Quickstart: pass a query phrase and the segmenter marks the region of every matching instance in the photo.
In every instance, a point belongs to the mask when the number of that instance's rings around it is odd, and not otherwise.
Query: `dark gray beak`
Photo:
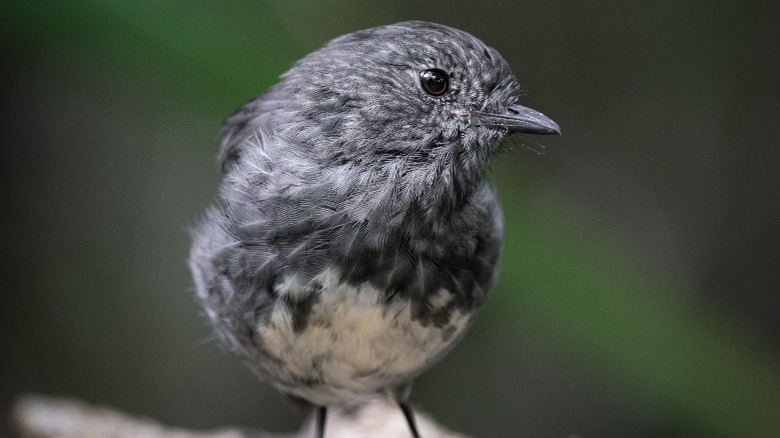
[[[472,112],[472,119],[475,124],[482,126],[499,127],[508,129],[512,133],[521,133],[545,135],[560,135],[561,131],[558,125],[552,120],[543,114],[530,108],[518,105],[510,105],[501,113]]]

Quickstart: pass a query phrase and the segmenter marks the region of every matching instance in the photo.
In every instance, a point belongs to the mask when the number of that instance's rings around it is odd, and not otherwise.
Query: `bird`
[[[420,437],[408,399],[412,381],[447,354],[465,334],[497,280],[497,266],[503,238],[503,215],[495,189],[484,180],[490,159],[500,151],[503,139],[513,134],[560,134],[559,126],[543,114],[518,103],[521,89],[507,61],[495,50],[467,32],[432,22],[409,21],[352,32],[337,38],[295,63],[272,87],[239,108],[225,120],[218,156],[222,179],[217,198],[191,230],[192,243],[189,260],[197,298],[218,339],[262,380],[282,393],[315,406],[315,436],[323,437],[327,408],[354,409],[372,400],[383,399],[399,404],[413,437]]]

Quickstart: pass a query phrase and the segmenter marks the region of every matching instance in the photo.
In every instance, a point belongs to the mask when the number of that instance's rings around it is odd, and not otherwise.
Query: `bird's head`
[[[492,152],[501,138],[512,133],[559,134],[560,130],[554,122],[540,113],[517,104],[519,86],[508,64],[499,53],[468,33],[445,26],[426,22],[412,21],[355,32],[336,39],[303,59],[283,77],[282,85],[292,98],[288,101],[295,117],[288,123],[299,142],[309,140],[318,147],[348,159],[369,159],[373,156],[380,157],[422,158],[435,153],[438,148],[456,147],[468,151]]]
[[[299,61],[269,94],[280,98],[276,132],[286,138],[286,143],[315,168],[325,183],[340,187],[340,192],[353,194],[354,211],[365,211],[365,217],[376,211],[405,211],[414,204],[427,215],[442,216],[457,207],[480,186],[489,160],[503,138],[512,133],[559,134],[560,130],[554,122],[540,113],[517,104],[519,85],[508,64],[497,51],[465,32],[445,26],[426,22],[413,21],[359,31],[336,39]]]

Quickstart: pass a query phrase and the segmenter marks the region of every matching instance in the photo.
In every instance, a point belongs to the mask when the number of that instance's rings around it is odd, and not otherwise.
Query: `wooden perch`
[[[151,419],[134,417],[109,408],[91,406],[78,400],[55,398],[28,394],[17,401],[12,411],[12,420],[21,438],[247,438],[309,438],[315,436],[313,419],[309,418],[298,433],[286,434],[242,430],[238,428],[229,428],[211,431],[193,431],[162,425]],[[377,401],[355,412],[348,413],[333,409],[329,410],[326,426],[326,438],[356,438],[381,436],[391,438],[408,438],[410,434],[402,413],[396,405]],[[442,428],[422,412],[415,412],[421,435],[426,438],[467,438]]]

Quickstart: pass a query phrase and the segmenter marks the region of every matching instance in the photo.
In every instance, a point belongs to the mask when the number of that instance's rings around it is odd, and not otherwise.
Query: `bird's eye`
[[[449,78],[447,73],[440,69],[430,69],[420,72],[420,80],[422,87],[425,91],[427,93],[433,96],[441,96],[448,90],[449,82]]]

